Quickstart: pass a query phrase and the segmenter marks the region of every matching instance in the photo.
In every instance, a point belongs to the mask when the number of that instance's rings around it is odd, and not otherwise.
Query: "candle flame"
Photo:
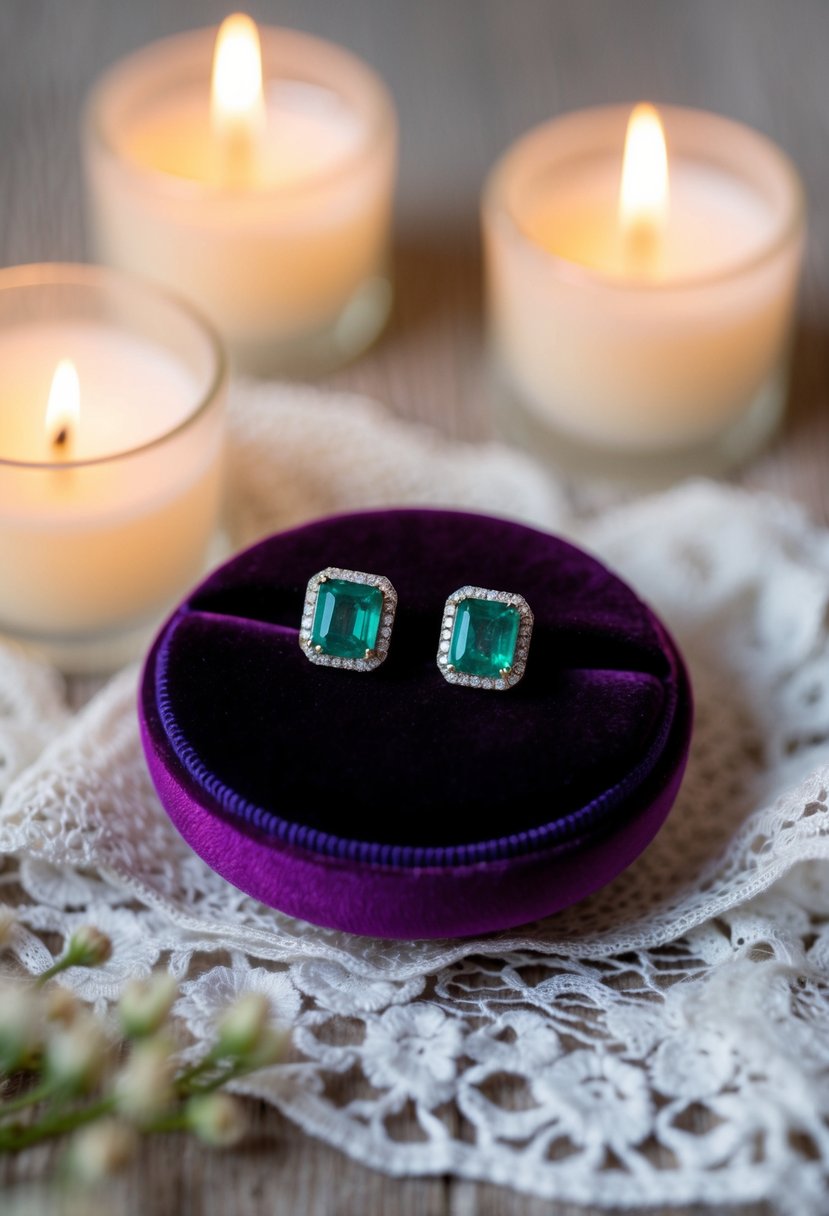
[[[61,359],[58,363],[52,379],[48,400],[45,419],[45,427],[47,439],[53,451],[64,453],[69,449],[74,432],[77,428],[80,414],[80,388],[78,374],[74,363],[68,359]]]
[[[633,109],[627,126],[619,202],[619,216],[621,229],[628,239],[653,243],[659,239],[667,223],[669,200],[669,177],[667,151],[663,126],[656,110],[652,105],[641,103]]]
[[[229,131],[247,133],[252,138],[264,122],[265,113],[260,39],[256,24],[248,15],[236,13],[227,17],[220,27],[216,41],[213,64],[211,99],[211,114],[214,131],[221,135]]]

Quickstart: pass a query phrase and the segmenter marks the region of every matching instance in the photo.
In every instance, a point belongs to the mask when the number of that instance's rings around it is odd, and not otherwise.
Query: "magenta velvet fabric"
[[[140,702],[144,745],[152,777],[170,817],[194,849],[230,882],[271,906],[319,924],[379,936],[410,938],[475,934],[517,925],[555,911],[608,882],[646,846],[670,809],[684,769],[691,726],[691,695],[682,658],[656,617],[625,584],[592,557],[556,537],[510,521],[462,512],[405,509],[334,516],[269,538],[228,562],[190,595],[161,630],[145,665]],[[297,638],[307,578],[330,564],[385,575],[397,588],[399,603],[388,660],[371,674],[327,669],[307,662]],[[466,583],[522,593],[536,614],[527,670],[521,683],[506,693],[451,687],[434,663],[445,596]]]

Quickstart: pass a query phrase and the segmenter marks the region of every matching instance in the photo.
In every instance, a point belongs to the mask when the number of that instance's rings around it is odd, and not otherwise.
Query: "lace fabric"
[[[310,1132],[368,1165],[398,1175],[450,1172],[548,1197],[609,1207],[698,1202],[719,1206],[766,1199],[779,1213],[827,1210],[829,1147],[829,814],[829,537],[790,505],[711,482],[690,482],[659,496],[573,512],[563,491],[520,455],[497,446],[459,445],[393,419],[372,402],[240,384],[232,410],[229,533],[232,547],[324,512],[384,504],[427,503],[477,508],[554,529],[594,552],[634,585],[671,627],[689,662],[698,708],[688,775],[668,821],[646,853],[612,884],[555,918],[476,941],[393,942],[360,938],[303,924],[257,904],[216,876],[178,837],[154,795],[141,753],[135,713],[136,668],[120,672],[78,713],[65,707],[59,676],[8,648],[0,651],[0,900],[20,905],[12,947],[23,967],[36,974],[53,960],[42,939],[92,921],[111,933],[115,953],[100,971],[68,971],[66,981],[84,998],[106,1009],[130,977],[166,965],[182,983],[176,1012],[196,1054],[228,999],[251,988],[267,994],[275,1017],[294,1026],[292,1057],[238,1086],[270,1102]]]

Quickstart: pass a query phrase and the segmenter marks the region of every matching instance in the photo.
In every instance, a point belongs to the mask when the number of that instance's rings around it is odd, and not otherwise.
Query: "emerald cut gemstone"
[[[520,622],[520,612],[516,606],[489,599],[464,599],[457,606],[448,655],[449,664],[458,672],[489,679],[498,679],[502,672],[512,670]]]
[[[338,578],[329,578],[319,584],[311,632],[311,646],[326,655],[342,659],[362,659],[376,647],[383,613],[383,591],[378,587]]]
[[[526,600],[519,593],[499,591],[473,586],[464,586],[450,595],[445,604],[437,660],[440,672],[449,683],[475,688],[502,690],[514,687],[522,678],[526,667],[529,645],[533,627],[533,614]]]
[[[307,585],[298,642],[307,658],[315,664],[357,671],[371,671],[384,662],[388,654],[398,596],[391,582],[384,576],[338,567],[327,567],[311,577]]]

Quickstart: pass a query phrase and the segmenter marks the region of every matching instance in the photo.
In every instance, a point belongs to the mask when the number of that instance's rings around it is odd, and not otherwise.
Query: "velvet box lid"
[[[358,933],[407,939],[472,935],[519,925],[554,912],[610,881],[648,845],[673,804],[686,761],[692,719],[690,689],[682,658],[659,620],[628,586],[590,555],[552,535],[503,519],[456,511],[401,509],[333,516],[272,536],[231,559],[193,591],[162,627],[144,666],[139,708],[146,759],[163,806],[186,841],[220,875],[258,900],[309,922]],[[306,586],[311,575],[331,565],[387,576],[399,593],[388,659],[372,673],[333,669],[310,663],[297,644]],[[436,657],[444,600],[464,584],[523,594],[536,616],[525,676],[515,688],[497,691],[451,686],[438,672]]]

